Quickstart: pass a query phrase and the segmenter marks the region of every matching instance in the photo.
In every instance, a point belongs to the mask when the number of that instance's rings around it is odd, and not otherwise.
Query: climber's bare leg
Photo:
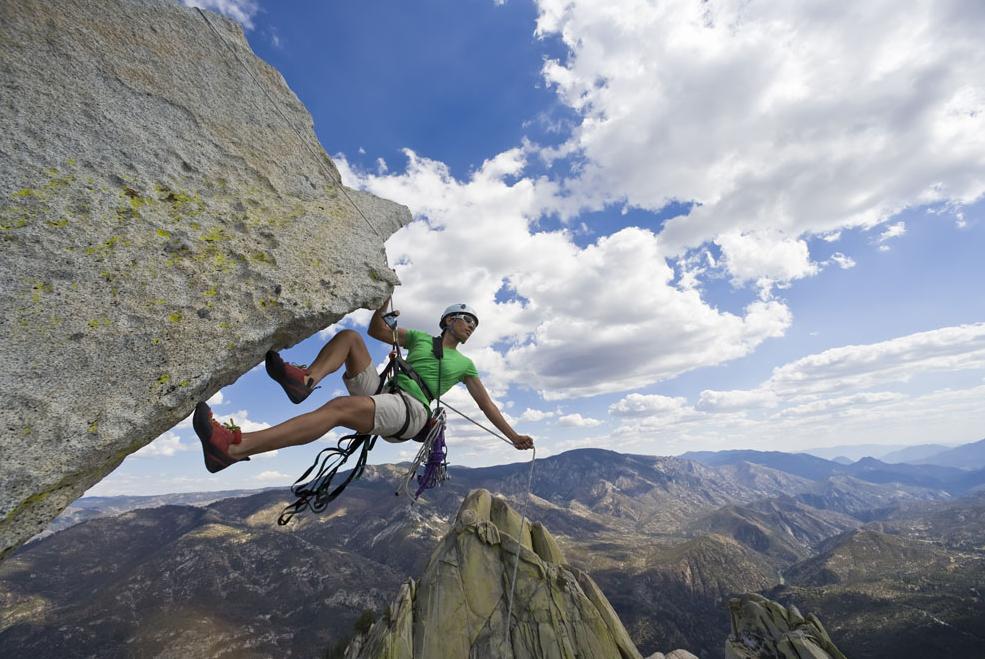
[[[308,368],[310,381],[308,386],[314,386],[327,375],[336,371],[345,363],[346,369],[346,376],[353,377],[359,374],[372,364],[372,359],[366,346],[360,334],[350,329],[341,331],[323,346],[315,360]]]
[[[307,444],[319,438],[335,427],[343,426],[361,433],[369,433],[374,425],[375,403],[370,396],[343,396],[330,401],[314,411],[300,415],[270,428],[254,432],[242,433],[242,441],[238,444],[230,444],[228,454],[236,459],[291,446]]]

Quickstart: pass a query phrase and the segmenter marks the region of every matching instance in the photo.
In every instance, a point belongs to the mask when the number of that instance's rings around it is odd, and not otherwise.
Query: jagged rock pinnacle
[[[726,656],[730,659],[846,659],[831,640],[819,619],[811,613],[806,618],[794,607],[787,607],[757,594],[746,594],[729,600],[729,610],[731,621],[731,633],[726,643]]]
[[[471,491],[462,504],[453,527],[436,548],[420,581],[406,581],[384,618],[350,644],[346,659],[464,659],[475,657],[502,659],[598,657],[620,659],[637,659],[641,656],[601,590],[587,574],[568,565],[557,543],[548,530],[538,523],[521,523],[521,516],[501,499],[482,489]],[[510,589],[516,553],[520,552],[511,620],[507,631]]]

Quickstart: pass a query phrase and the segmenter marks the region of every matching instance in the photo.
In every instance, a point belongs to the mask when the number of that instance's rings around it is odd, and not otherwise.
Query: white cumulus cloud
[[[855,260],[847,256],[840,252],[836,252],[829,258],[842,269],[849,269],[855,267],[856,263]]]
[[[979,440],[985,419],[985,387],[977,382],[967,387],[933,388],[935,373],[985,371],[985,322],[916,333],[870,344],[844,346],[813,354],[776,368],[768,379],[750,390],[703,391],[693,409],[684,399],[632,394],[610,407],[611,414],[625,418],[625,424],[616,431],[627,438],[626,450],[678,452],[685,450],[745,447],[790,450],[848,442],[885,442],[914,443],[934,436],[954,442]]]
[[[545,411],[529,408],[528,408],[519,416],[518,420],[521,421],[537,422],[554,417],[557,413],[550,411]]]
[[[273,470],[266,470],[255,476],[255,480],[267,483],[279,483],[288,484],[293,482],[294,478],[281,472]]]
[[[623,417],[640,417],[670,414],[675,416],[688,406],[686,399],[681,397],[670,397],[659,395],[646,395],[635,393],[629,395],[609,406],[609,413],[614,416]]]
[[[192,450],[197,447],[182,442],[181,438],[174,432],[168,431],[153,441],[132,454],[135,458],[146,458],[171,457],[180,452]]]
[[[242,24],[245,29],[250,30],[254,28],[253,19],[259,11],[259,3],[255,0],[181,0],[184,5],[190,7],[197,7],[222,14]],[[279,46],[279,38],[275,44]],[[278,39],[275,34],[273,39]]]
[[[588,417],[584,417],[579,412],[558,417],[558,424],[562,426],[571,427],[596,427],[602,424],[604,421]]]
[[[387,242],[388,258],[405,284],[394,293],[403,326],[432,330],[441,309],[451,302],[465,301],[477,308],[481,325],[462,351],[472,357],[492,392],[501,394],[510,383],[531,386],[550,400],[638,388],[702,366],[717,364],[748,354],[767,338],[781,336],[791,321],[789,309],[777,299],[750,303],[739,316],[707,305],[696,288],[675,285],[675,273],[662,254],[659,237],[649,230],[629,227],[580,248],[566,230],[539,231],[537,219],[554,206],[557,187],[543,179],[510,179],[525,166],[529,147],[522,147],[489,160],[462,182],[452,177],[445,165],[408,152],[409,163],[404,173],[383,175],[354,170],[341,155],[336,159],[345,181],[409,205],[419,219]],[[496,301],[502,291],[508,293],[506,301]]]
[[[759,260],[733,259],[735,277],[752,280],[810,274],[809,260],[789,247],[770,258],[776,231],[795,241],[804,234],[835,236],[841,228],[877,226],[908,206],[942,202],[969,203],[985,193],[985,47],[980,37],[985,30],[985,4],[963,1],[916,0],[902,5],[888,0],[846,4],[670,0],[660,2],[569,0],[539,0],[538,35],[559,37],[569,49],[566,59],[546,62],[542,73],[562,101],[580,114],[580,123],[567,143],[553,154],[578,154],[583,166],[563,185],[570,198],[593,208],[607,202],[658,210],[673,199],[700,203],[687,217],[670,220],[661,234],[664,249],[673,254],[731,233],[762,245],[750,250]]]
[[[725,391],[705,390],[700,393],[698,402],[696,406],[699,410],[711,412],[729,412],[763,408],[777,407],[778,399],[774,392],[760,389],[752,390],[735,390]]]
[[[921,373],[955,371],[985,368],[985,323],[977,323],[921,332],[871,344],[842,346],[804,357],[777,368],[764,386],[782,396],[792,396],[870,387],[903,382]]]

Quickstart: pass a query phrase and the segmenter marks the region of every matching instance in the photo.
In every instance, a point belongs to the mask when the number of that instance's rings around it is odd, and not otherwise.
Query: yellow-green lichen
[[[221,227],[213,227],[201,235],[201,240],[208,242],[216,242],[229,239]]]
[[[156,231],[156,235],[162,238],[163,238],[167,239],[171,237],[171,233],[166,230],[159,227]]]
[[[54,228],[63,228],[69,225],[69,219],[62,218],[58,220],[48,220],[47,223],[50,226]]]
[[[32,285],[32,295],[31,293],[32,302],[39,303],[43,295],[52,293],[54,289],[52,285],[48,282],[38,281]]]
[[[188,386],[191,382],[187,379],[184,379],[178,382],[178,386],[183,388]]]
[[[183,320],[183,315],[179,312],[174,312],[168,315],[168,320],[172,323],[179,323]]]
[[[91,434],[96,434],[98,431],[98,419],[92,421],[87,428],[87,432]]]
[[[107,254],[118,246],[128,244],[118,236],[111,236],[110,238],[96,245],[91,245],[85,248],[85,254],[91,256],[102,256]]]
[[[23,216],[8,222],[0,222],[0,230],[6,231],[23,228],[28,224],[26,217]]]
[[[213,260],[213,264],[216,269],[220,271],[225,271],[230,266],[229,260],[224,253],[219,252],[214,255]]]
[[[265,252],[258,251],[251,253],[251,258],[255,261],[266,264],[275,264],[275,260],[269,253]]]
[[[169,382],[171,378],[169,374],[165,373],[158,377],[156,381],[160,385],[164,385],[168,383]]]
[[[57,170],[54,170],[55,173],[50,175],[53,176],[45,184],[42,189],[46,191],[57,191],[66,188],[75,181],[75,177],[72,175],[68,175],[60,177],[57,177]]]
[[[29,496],[21,502],[3,518],[3,522],[13,519],[23,512],[43,502],[53,491],[45,491],[33,494]],[[3,554],[0,554],[0,558],[2,558]]]
[[[198,194],[191,195],[178,191],[173,191],[158,185],[159,200],[168,204],[168,211],[170,216],[175,222],[179,222],[183,219],[197,216],[203,212],[205,205],[201,198]]]
[[[160,344],[161,343],[161,339],[157,337],[153,337],[150,344],[155,346]]]
[[[213,297],[217,296],[218,290],[214,287],[212,287],[203,292],[203,295],[207,297]]]

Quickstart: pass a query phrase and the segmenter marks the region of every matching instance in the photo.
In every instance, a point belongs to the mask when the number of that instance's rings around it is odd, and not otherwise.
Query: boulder
[[[4,97],[0,109],[0,337],[0,557],[42,529],[61,510],[137,450],[190,414],[197,400],[204,400],[261,361],[266,350],[292,345],[355,309],[378,306],[398,281],[386,262],[382,241],[412,218],[404,206],[341,187],[339,173],[316,139],[308,112],[277,71],[253,55],[238,23],[165,0],[22,0],[0,3],[0,62]]]
[[[613,609],[594,581],[585,573],[566,564],[556,541],[543,526],[525,521],[505,501],[482,489],[471,491],[462,504],[452,528],[435,549],[421,580],[406,582],[382,619],[348,645],[346,659],[401,659],[424,658],[461,659],[476,657],[509,659],[586,657],[640,659],[639,653]],[[510,596],[515,564],[516,579],[511,612]]]
[[[788,608],[757,594],[745,594],[731,599],[728,603],[731,622],[731,633],[726,642],[726,656],[730,659],[760,659],[764,658],[787,659],[846,659],[831,640],[820,621],[812,613],[805,617],[793,606]]]

